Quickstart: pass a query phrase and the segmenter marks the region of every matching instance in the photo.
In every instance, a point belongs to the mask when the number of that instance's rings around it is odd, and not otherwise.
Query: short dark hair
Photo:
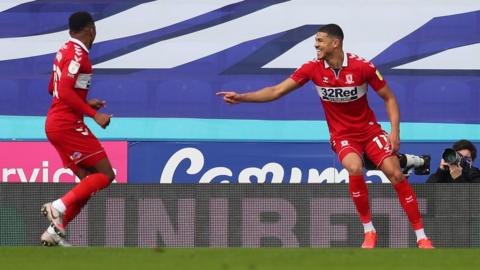
[[[473,162],[476,158],[477,154],[477,150],[475,146],[472,142],[468,140],[463,139],[458,141],[453,144],[452,148],[456,151],[464,150],[465,149],[470,151],[471,153],[471,155]]]
[[[84,29],[87,25],[94,24],[94,22],[93,18],[90,13],[83,11],[79,11],[81,12],[76,12],[72,14],[69,18],[69,30],[72,32],[77,33]]]
[[[343,31],[339,25],[335,24],[327,24],[320,27],[317,32],[321,32],[325,33],[329,36],[336,37],[343,41],[344,37],[344,35]]]

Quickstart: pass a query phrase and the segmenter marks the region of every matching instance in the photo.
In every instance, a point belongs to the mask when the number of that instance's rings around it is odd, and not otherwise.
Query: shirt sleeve
[[[96,111],[92,108],[75,92],[74,87],[76,81],[78,77],[82,62],[78,62],[73,59],[65,59],[65,63],[61,71],[61,77],[58,83],[58,98],[72,109],[77,112],[88,116],[93,118],[96,113]]]
[[[387,82],[385,81],[380,73],[376,68],[371,62],[367,62],[369,63],[365,63],[366,67],[366,72],[367,81],[370,85],[375,91],[379,91],[381,89],[385,86]]]
[[[314,63],[312,62],[308,62],[304,64],[293,73],[290,77],[292,79],[296,82],[301,86],[302,86],[306,83],[311,79],[311,75],[314,67]]]

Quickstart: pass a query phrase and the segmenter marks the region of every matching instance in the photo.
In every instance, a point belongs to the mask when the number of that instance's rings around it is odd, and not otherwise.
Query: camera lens
[[[460,159],[458,154],[454,149],[448,148],[446,149],[445,149],[442,155],[442,157],[446,163],[450,164],[454,164],[459,162]]]

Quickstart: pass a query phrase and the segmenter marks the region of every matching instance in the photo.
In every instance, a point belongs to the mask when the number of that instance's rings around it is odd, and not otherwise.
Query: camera
[[[399,159],[401,168],[403,169],[403,174],[408,174],[409,170],[413,168],[414,170],[415,175],[426,175],[430,174],[430,164],[431,156],[429,155],[422,155],[418,156],[409,154],[398,154]]]
[[[463,168],[468,168],[472,167],[472,161],[466,158],[465,158],[461,155],[455,150],[451,148],[447,148],[443,151],[442,156],[442,158],[447,164],[452,165],[458,165],[462,167]]]
[[[423,155],[417,156],[417,155],[397,153],[397,156],[399,160],[403,175],[410,175],[412,168],[416,176],[417,175],[426,175],[430,174],[430,167],[431,155]],[[376,170],[377,168],[375,164],[364,154],[363,157],[366,170]]]
[[[454,165],[456,165],[460,164],[462,157],[457,151],[451,148],[447,148],[443,151],[442,156],[443,160],[450,165],[456,164]]]

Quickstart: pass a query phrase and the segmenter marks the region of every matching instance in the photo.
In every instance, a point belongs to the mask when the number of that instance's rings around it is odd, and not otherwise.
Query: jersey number
[[[385,147],[389,146],[389,142],[387,136],[382,134],[382,135],[374,137],[373,140],[377,145],[380,149],[384,149]],[[381,140],[379,139],[381,138],[385,144],[383,144]]]
[[[53,96],[57,98],[57,99],[59,98],[58,91],[58,82],[60,78],[60,70],[58,66],[57,65],[53,65]]]

